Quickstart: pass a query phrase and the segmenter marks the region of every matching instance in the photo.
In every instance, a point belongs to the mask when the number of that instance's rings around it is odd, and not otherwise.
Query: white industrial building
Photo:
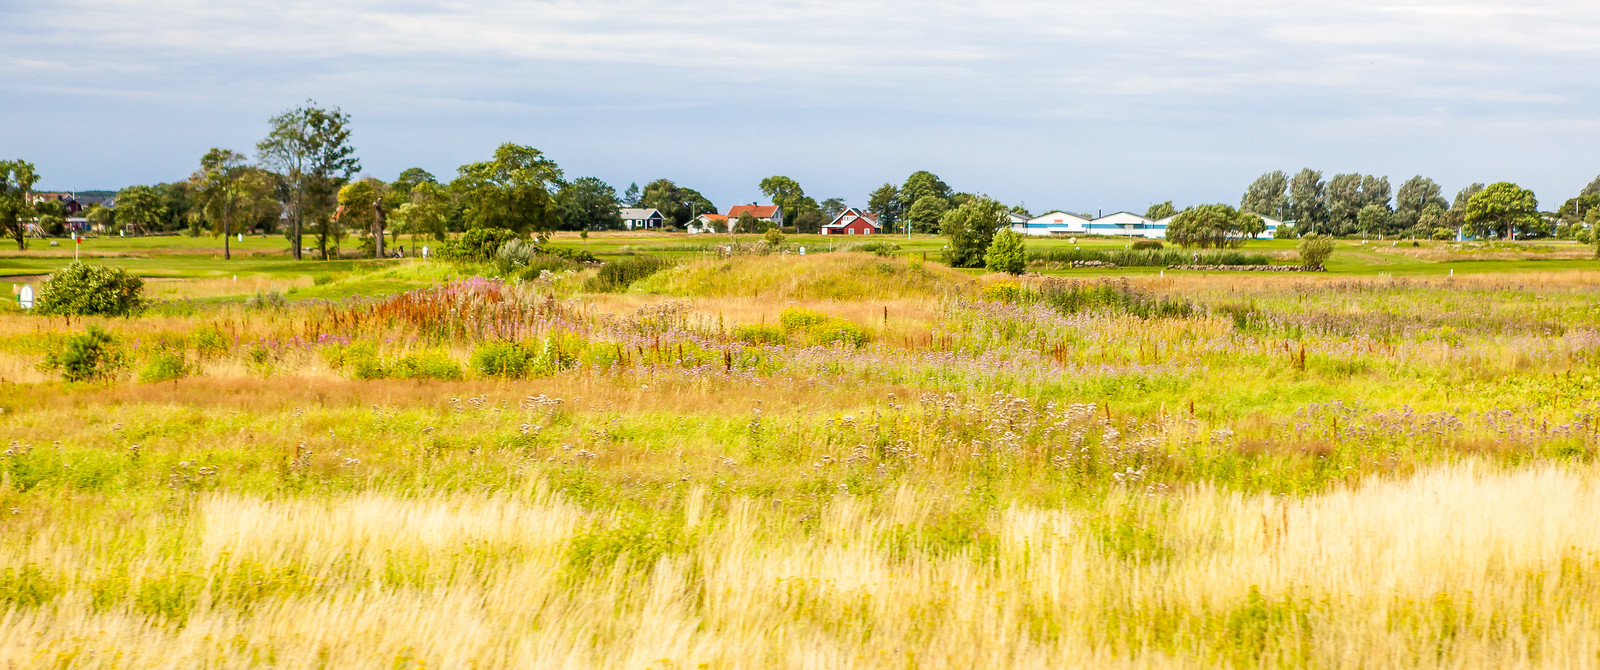
[[[1031,236],[1096,235],[1137,237],[1158,239],[1165,238],[1167,229],[1175,215],[1157,220],[1128,212],[1117,212],[1091,219],[1060,211],[1053,211],[1022,222],[1012,221],[1012,231]],[[1266,225],[1266,231],[1260,236],[1270,238],[1284,222],[1270,217],[1260,216]]]

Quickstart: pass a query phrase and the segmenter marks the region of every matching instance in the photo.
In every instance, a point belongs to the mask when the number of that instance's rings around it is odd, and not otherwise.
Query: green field
[[[91,239],[94,261],[143,275],[150,305],[127,318],[45,316],[8,306],[0,324],[0,667],[574,667],[918,667],[1587,667],[1600,642],[1600,262],[1579,245],[1340,242],[1326,273],[1185,272],[1151,268],[1052,270],[1021,278],[943,267],[940,237],[915,237],[873,254],[836,239],[795,236],[776,254],[743,237],[737,254],[721,255],[726,236],[599,234],[555,238],[615,265],[543,272],[418,260],[290,261],[279,238],[250,241],[252,254],[224,262],[214,238]],[[0,255],[2,273],[31,280],[72,260],[40,245]],[[1243,249],[1295,264],[1292,242],[1261,240]],[[1121,249],[1126,240],[1080,239],[1084,249]]]

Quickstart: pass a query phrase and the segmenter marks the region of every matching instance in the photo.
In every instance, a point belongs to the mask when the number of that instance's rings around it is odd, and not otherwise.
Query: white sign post
[[[23,285],[20,290],[19,295],[19,304],[22,309],[32,309],[34,306],[34,291],[32,285]]]

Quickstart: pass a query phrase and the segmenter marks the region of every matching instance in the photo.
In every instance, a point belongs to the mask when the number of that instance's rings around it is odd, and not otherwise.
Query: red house
[[[824,225],[821,229],[821,235],[869,235],[882,233],[882,227],[878,224],[876,215],[851,207],[846,207],[831,223]]]

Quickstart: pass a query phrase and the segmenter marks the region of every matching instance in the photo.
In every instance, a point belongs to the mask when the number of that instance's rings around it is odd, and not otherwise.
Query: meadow
[[[610,261],[662,257],[666,269],[621,284],[597,281],[597,268],[502,280],[489,268],[420,260],[290,262],[268,244],[229,262],[205,243],[103,240],[91,260],[143,273],[153,304],[129,319],[45,317],[9,306],[0,313],[0,659],[4,667],[650,668],[843,667],[1592,667],[1600,659],[1600,264],[1579,247],[1342,241],[1326,273],[1174,272],[1160,268],[1058,269],[1020,279],[942,267],[931,236],[871,249],[794,235],[792,253],[723,254],[709,237],[617,234],[555,240]],[[71,383],[49,365],[92,325],[112,336],[109,376]],[[0,269],[32,282],[71,258],[12,251]],[[1039,248],[1122,249],[1124,240],[1040,240]],[[1292,243],[1266,240],[1243,250],[1290,264]]]

